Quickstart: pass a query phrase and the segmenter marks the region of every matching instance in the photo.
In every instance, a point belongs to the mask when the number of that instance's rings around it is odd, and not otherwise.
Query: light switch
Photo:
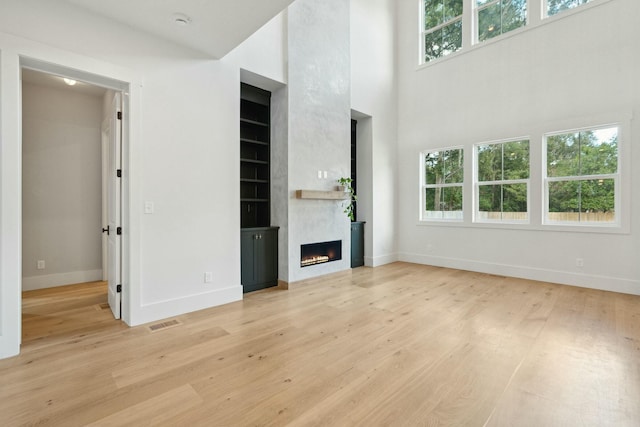
[[[322,171],[320,170],[318,170],[318,179],[322,179]]]
[[[144,213],[147,214],[153,214],[154,212],[154,203],[150,201],[145,201],[144,206]]]

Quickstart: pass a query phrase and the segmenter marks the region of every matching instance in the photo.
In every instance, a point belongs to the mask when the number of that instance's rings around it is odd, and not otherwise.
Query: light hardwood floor
[[[243,301],[177,317],[179,324],[152,332],[147,325],[131,328],[111,319],[104,284],[88,284],[24,293],[23,347],[20,357],[0,361],[0,426],[30,425],[305,426],[640,426],[640,297],[406,263],[396,263],[306,281],[287,290],[269,290],[246,295]]]

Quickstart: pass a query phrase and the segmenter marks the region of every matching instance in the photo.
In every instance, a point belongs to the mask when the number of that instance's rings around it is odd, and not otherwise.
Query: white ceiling
[[[27,83],[54,88],[60,90],[66,90],[81,93],[86,95],[102,97],[106,91],[104,88],[79,81],[77,81],[75,85],[71,86],[67,85],[63,80],[63,77],[36,71],[26,68],[22,68],[22,81]]]
[[[204,53],[214,58],[221,58],[283,10],[295,0],[108,0],[63,0],[70,3],[152,35]],[[175,23],[175,13],[184,14],[192,19],[189,25],[181,26]]]

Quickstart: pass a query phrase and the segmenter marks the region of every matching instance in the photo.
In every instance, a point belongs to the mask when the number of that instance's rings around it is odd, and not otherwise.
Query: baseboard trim
[[[138,308],[132,313],[130,326],[135,326],[168,318],[192,312],[210,308],[242,300],[243,296],[243,289],[241,285],[219,289],[204,293],[192,295],[174,299],[145,304]]]
[[[561,284],[635,295],[640,295],[640,281],[621,278],[584,274],[562,271],[484,262],[469,260],[409,253],[399,253],[399,260],[406,262],[478,272]]]
[[[398,254],[390,254],[377,256],[373,257],[364,257],[365,266],[370,267],[377,267],[382,265],[389,264],[394,262],[399,261]]]
[[[96,281],[101,281],[103,273],[102,269],[97,270],[77,271],[72,272],[26,277],[22,277],[22,290],[25,291],[41,289],[59,286]]]

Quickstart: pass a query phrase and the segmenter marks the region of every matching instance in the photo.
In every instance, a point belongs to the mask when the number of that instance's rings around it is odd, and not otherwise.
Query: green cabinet
[[[249,292],[274,286],[276,286],[278,281],[278,227],[256,227],[254,228],[245,228],[241,229],[241,282],[243,286],[243,292]]]
[[[361,221],[351,222],[351,268],[359,267],[364,265],[364,226],[365,222]]]

